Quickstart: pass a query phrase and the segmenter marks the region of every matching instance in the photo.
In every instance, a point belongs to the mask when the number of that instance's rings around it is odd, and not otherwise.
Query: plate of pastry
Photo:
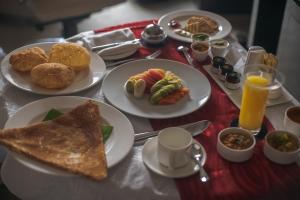
[[[39,94],[50,95],[60,95],[69,94],[81,91],[91,87],[100,81],[104,74],[106,67],[103,59],[96,54],[75,43],[62,43],[46,42],[27,45],[19,48],[9,53],[3,60],[1,64],[1,71],[4,77],[13,85],[23,90]]]
[[[168,36],[174,39],[185,42],[192,42],[192,35],[199,33],[205,33],[210,35],[210,39],[220,39],[226,37],[231,31],[232,27],[229,21],[223,17],[214,13],[206,11],[200,10],[180,10],[178,11],[171,12],[164,15],[159,19],[158,24],[163,27],[166,32]]]
[[[110,103],[119,109],[125,112],[136,116],[155,119],[172,118],[188,114],[200,108],[205,105],[209,98],[211,93],[211,87],[209,82],[205,76],[198,70],[180,62],[163,59],[142,59],[135,61],[129,62],[119,66],[111,71],[105,77],[102,84],[103,93],[106,99]]]
[[[133,145],[134,137],[134,131],[130,122],[126,116],[113,107],[104,103],[87,98],[72,96],[59,96],[46,98],[30,103],[20,109],[7,121],[3,130],[1,130],[0,144],[9,148],[14,161],[17,165],[27,169],[31,169],[32,173],[40,173],[53,176],[68,177],[78,174],[92,179],[98,181],[106,177],[109,169],[122,161],[130,151]]]

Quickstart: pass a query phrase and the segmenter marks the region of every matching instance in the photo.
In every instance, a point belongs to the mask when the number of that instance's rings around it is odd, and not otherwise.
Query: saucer
[[[172,170],[160,164],[157,157],[157,137],[154,137],[146,142],[143,148],[142,153],[142,157],[143,161],[148,168],[154,172],[158,174],[166,177],[175,178],[181,178],[189,176],[194,174],[199,171],[199,167],[191,159],[188,164],[183,167],[176,169]],[[194,140],[194,142],[198,144],[201,148],[203,153],[202,166],[203,166],[205,162],[207,157],[205,149],[203,147],[198,141]]]

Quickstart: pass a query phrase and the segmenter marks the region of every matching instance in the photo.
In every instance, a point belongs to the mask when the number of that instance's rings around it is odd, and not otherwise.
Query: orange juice
[[[243,90],[242,100],[239,118],[239,126],[246,129],[255,131],[260,129],[265,111],[265,106],[269,92],[267,88],[270,82],[269,80],[261,76],[257,75],[251,75],[246,78],[246,79],[244,83]]]

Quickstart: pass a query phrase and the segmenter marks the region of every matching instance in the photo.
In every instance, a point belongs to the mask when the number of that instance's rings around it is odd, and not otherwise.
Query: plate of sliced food
[[[104,61],[96,54],[88,50],[79,44],[66,42],[62,43],[47,42],[45,43],[37,43],[21,47],[9,53],[3,60],[1,64],[1,70],[4,77],[13,85],[23,90],[39,94],[50,95],[58,95],[69,94],[81,91],[91,87],[100,81],[104,74],[106,67]]]
[[[117,164],[127,155],[133,146],[134,136],[134,131],[130,122],[126,116],[113,107],[104,103],[87,98],[70,96],[61,96],[42,99],[26,105],[17,111],[5,124],[5,129],[0,130],[0,144],[8,148],[16,161],[26,167],[42,174],[68,177],[77,174],[99,181],[106,177],[108,173],[108,169]]]
[[[192,42],[192,35],[194,34],[205,33],[209,35],[211,39],[220,39],[226,37],[231,31],[232,27],[229,21],[223,17],[214,13],[206,11],[200,10],[180,10],[178,11],[171,12],[164,15],[159,19],[158,24],[163,27],[166,32],[168,36],[174,39],[185,42]]]
[[[181,116],[192,112],[203,106],[209,98],[211,93],[211,87],[209,82],[205,76],[198,70],[180,62],[163,59],[144,59],[126,63],[112,70],[104,79],[102,85],[103,93],[105,97],[112,105],[125,112],[136,116],[155,119],[170,118]]]

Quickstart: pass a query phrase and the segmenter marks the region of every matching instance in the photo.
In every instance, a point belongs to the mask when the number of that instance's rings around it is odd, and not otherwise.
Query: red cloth
[[[200,183],[198,174],[186,178],[176,179],[175,181],[182,200],[210,200],[226,199],[230,200],[255,199],[300,199],[300,175],[300,168],[295,164],[285,166],[272,163],[263,155],[263,141],[258,141],[256,146],[254,155],[250,160],[243,163],[232,163],[221,158],[218,154],[216,148],[217,138],[218,132],[229,126],[232,119],[237,118],[240,110],[235,106],[224,92],[219,87],[203,68],[201,64],[196,64],[196,68],[206,75],[211,85],[212,89],[211,97],[205,106],[190,114],[178,118],[159,120],[150,120],[153,129],[158,130],[169,126],[173,126],[205,119],[210,120],[213,124],[203,133],[195,138],[204,145],[207,155],[207,160],[205,164],[205,168],[210,176],[211,180],[207,183]],[[176,51],[176,47],[182,43],[168,38],[167,45],[162,48],[163,52],[160,58],[163,58],[187,63],[183,55]],[[107,31],[125,27],[131,27],[137,38],[140,38],[140,33],[146,25],[153,22],[153,20],[131,23],[99,30],[95,32]],[[143,57],[151,53],[152,49],[141,48],[134,56],[138,56]],[[264,119],[269,131],[273,129],[269,121]],[[207,59],[206,63],[210,62]]]

